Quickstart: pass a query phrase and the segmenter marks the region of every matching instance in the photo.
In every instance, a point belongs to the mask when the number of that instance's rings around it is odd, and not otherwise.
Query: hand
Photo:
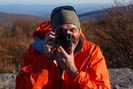
[[[73,44],[70,48],[70,54],[67,54],[63,48],[61,46],[57,45],[56,54],[56,60],[60,67],[67,72],[68,75],[75,73],[77,71],[77,67],[75,66],[74,59],[74,49]]]
[[[53,58],[53,54],[55,49],[57,49],[55,47],[55,43],[56,37],[54,35],[55,33],[51,31],[49,33],[48,31],[45,35],[45,40],[43,42],[44,50],[44,54],[50,58]]]

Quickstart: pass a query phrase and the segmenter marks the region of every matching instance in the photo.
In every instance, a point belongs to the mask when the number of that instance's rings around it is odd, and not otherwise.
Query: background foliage
[[[106,61],[108,68],[116,68],[127,67],[133,69],[133,9],[133,5],[131,5],[124,7],[120,7],[116,2],[117,6],[118,7],[111,7],[113,8],[106,10],[105,8],[105,17],[102,19],[93,21],[89,21],[85,23],[84,22],[82,26],[83,30],[83,31],[88,41],[89,40],[90,40],[100,46],[101,49],[106,59]],[[90,32],[90,36],[89,34]]]

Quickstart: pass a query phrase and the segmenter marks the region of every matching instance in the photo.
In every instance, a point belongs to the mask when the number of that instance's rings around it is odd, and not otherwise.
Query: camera
[[[72,44],[72,39],[71,34],[65,34],[65,30],[63,29],[59,29],[59,33],[58,33],[54,36],[56,36],[56,43],[62,46],[71,46]]]

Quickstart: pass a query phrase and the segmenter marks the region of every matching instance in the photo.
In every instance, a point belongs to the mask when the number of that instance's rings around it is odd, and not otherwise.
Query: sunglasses
[[[63,6],[55,8],[52,12],[51,17],[52,18],[54,14],[55,14],[61,10],[67,10],[74,11],[76,13],[75,9],[71,6]]]

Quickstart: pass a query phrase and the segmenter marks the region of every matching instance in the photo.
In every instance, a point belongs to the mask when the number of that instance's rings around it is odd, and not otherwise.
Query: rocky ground
[[[111,89],[133,89],[133,70],[132,70],[128,68],[120,68],[118,69],[108,69],[110,78],[111,85]]]
[[[111,89],[133,89],[133,70],[126,68],[121,68],[117,69],[108,69],[110,78],[111,85]],[[15,81],[17,74],[18,73],[14,74],[6,73],[4,74],[0,74],[0,89],[15,89]]]
[[[6,73],[4,74],[0,74],[0,89],[15,89],[15,81],[17,74],[18,73],[14,74]]]

